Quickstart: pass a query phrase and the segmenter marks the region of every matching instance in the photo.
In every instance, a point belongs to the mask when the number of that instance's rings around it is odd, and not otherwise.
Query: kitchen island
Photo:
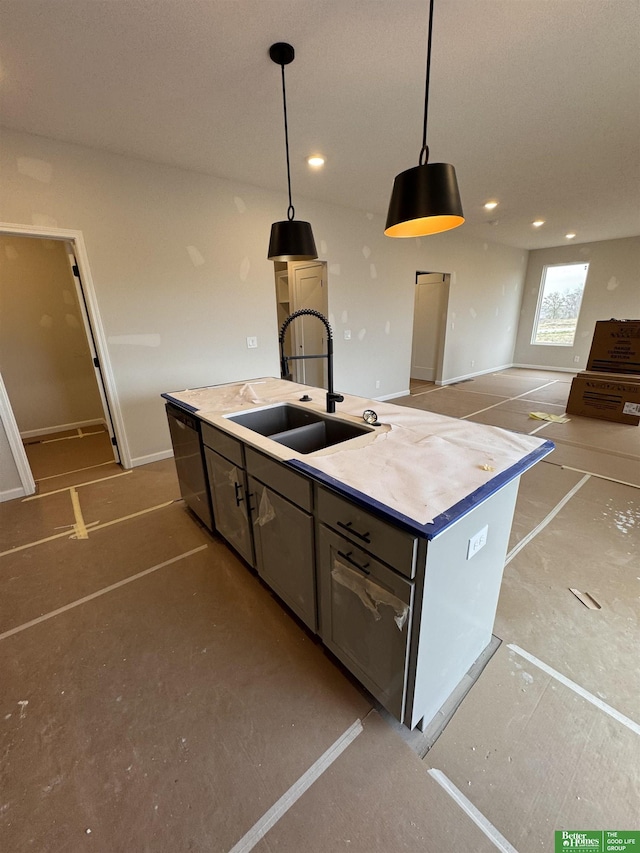
[[[272,377],[163,394],[169,405],[190,413],[200,422],[203,457],[213,510],[213,527],[252,566],[280,598],[388,710],[409,728],[425,728],[490,641],[520,475],[554,449],[552,444],[537,438],[347,394],[335,414],[324,414],[324,391]],[[298,438],[321,427],[337,441],[315,449]],[[375,408],[378,425],[364,423],[363,411]],[[284,411],[292,423],[278,433]]]

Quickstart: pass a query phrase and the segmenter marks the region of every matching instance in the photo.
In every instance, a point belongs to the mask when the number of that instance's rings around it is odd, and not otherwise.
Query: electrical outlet
[[[467,560],[471,559],[474,555],[486,545],[488,533],[488,524],[484,527],[468,540]]]
[[[257,337],[253,336],[251,336],[246,338],[247,344],[247,348],[257,348],[258,344],[258,342]]]
[[[351,330],[347,329],[345,330],[344,331],[344,340],[351,340]]]
[[[380,380],[376,380],[375,383],[375,388],[378,389],[380,388]]]
[[[579,363],[580,359],[580,357],[578,356],[574,356],[574,363]]]

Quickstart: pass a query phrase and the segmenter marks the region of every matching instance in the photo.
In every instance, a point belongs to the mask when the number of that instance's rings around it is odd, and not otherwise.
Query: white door
[[[326,317],[328,313],[326,266],[324,262],[297,262],[289,264],[289,276],[291,304],[292,312],[304,308],[316,310]],[[326,354],[326,329],[319,319],[312,316],[305,316],[295,319],[289,328],[292,339],[292,355],[313,355]],[[324,359],[307,359],[291,362],[292,373],[295,381],[317,387],[327,387],[327,363]]]
[[[449,287],[449,275],[440,273],[424,273],[418,275],[415,290],[412,356],[410,378],[428,381],[437,381],[441,378]]]
[[[105,424],[111,440],[115,461],[119,463],[121,461],[119,453],[109,405],[106,395],[102,373],[88,314],[77,261],[72,247],[69,243],[66,250],[74,282],[79,305],[80,314],[82,318],[96,377],[96,382],[104,413]]]

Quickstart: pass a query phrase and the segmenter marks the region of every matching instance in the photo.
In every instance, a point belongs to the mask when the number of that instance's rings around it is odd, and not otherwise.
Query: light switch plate
[[[467,560],[471,559],[474,555],[486,545],[488,534],[488,525],[485,525],[484,527],[468,540]]]
[[[258,344],[257,337],[255,336],[251,336],[246,338],[247,344],[247,348],[257,348]]]

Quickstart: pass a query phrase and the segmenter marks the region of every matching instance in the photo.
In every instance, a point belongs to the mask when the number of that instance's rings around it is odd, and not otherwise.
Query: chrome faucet
[[[281,369],[281,377],[285,379],[291,379],[288,362],[294,360],[327,358],[327,380],[326,409],[327,413],[335,413],[335,403],[344,401],[343,395],[334,392],[333,385],[333,340],[331,327],[326,317],[321,313],[313,309],[307,309],[303,308],[290,314],[284,321],[280,330],[279,337]],[[286,331],[291,322],[299,316],[313,316],[318,318],[325,326],[327,333],[327,354],[301,355],[285,356],[284,351],[284,343]]]

